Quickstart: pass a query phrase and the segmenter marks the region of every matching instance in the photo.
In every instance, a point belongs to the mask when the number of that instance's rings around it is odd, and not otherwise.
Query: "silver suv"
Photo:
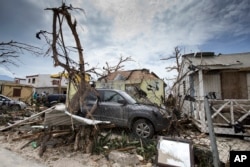
[[[1,94],[0,95],[0,109],[4,109],[17,110],[22,110],[26,108],[27,106],[24,102],[16,100],[14,100],[8,97]]]
[[[131,129],[135,135],[141,138],[150,138],[157,132],[167,128],[169,123],[169,119],[165,109],[160,108],[155,106],[137,103],[135,99],[133,99],[130,95],[125,92],[120,90],[108,89],[96,89],[98,96],[94,92],[90,92],[86,98],[85,102],[87,107],[82,107],[82,111],[79,111],[78,115],[85,117],[86,115],[86,108],[90,109],[96,102],[98,98],[97,108],[92,115],[97,120],[105,121],[109,121],[114,124],[118,127],[123,127]]]

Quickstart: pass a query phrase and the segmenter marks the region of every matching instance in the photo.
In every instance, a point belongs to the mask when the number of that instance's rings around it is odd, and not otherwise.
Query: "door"
[[[229,71],[231,72],[222,72],[221,75],[221,82],[222,98],[225,99],[246,99],[248,98],[247,91],[247,84],[246,73],[242,72],[235,72]]]
[[[113,91],[106,90],[102,92],[102,98],[101,102],[99,102],[96,113],[100,119],[100,120],[105,121],[110,121],[115,124],[119,126],[124,126],[126,125],[126,121],[124,118],[124,111],[125,105],[121,103],[119,103],[120,100],[124,100],[122,96],[116,92],[114,91]]]

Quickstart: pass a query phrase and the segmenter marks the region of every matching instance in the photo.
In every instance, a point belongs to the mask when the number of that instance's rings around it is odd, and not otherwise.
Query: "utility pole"
[[[213,161],[214,167],[219,167],[220,165],[218,164],[220,164],[218,151],[217,146],[216,139],[214,133],[213,123],[212,122],[210,109],[207,95],[204,100],[204,104],[206,115],[208,127],[209,135],[211,143],[212,154],[213,156]]]

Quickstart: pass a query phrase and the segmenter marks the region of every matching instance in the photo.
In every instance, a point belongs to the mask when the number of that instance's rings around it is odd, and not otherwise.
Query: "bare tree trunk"
[[[73,114],[77,113],[84,105],[84,101],[88,85],[85,79],[85,69],[84,65],[85,65],[82,46],[76,29],[77,24],[76,20],[72,21],[71,14],[67,11],[75,9],[71,6],[67,6],[63,3],[61,7],[48,9],[53,11],[53,19],[52,34],[53,38],[51,47],[53,53],[54,65],[63,67],[68,73],[70,81],[70,83],[73,82],[72,78],[77,78],[74,84],[78,85],[76,92],[72,98],[69,102],[68,109]],[[80,148],[84,150],[84,152],[92,152],[93,139],[93,135],[96,135],[96,131],[93,126],[80,126],[77,130],[75,137],[74,150],[78,150]],[[75,66],[71,67],[69,64],[72,60],[69,58],[63,36],[62,25],[65,18],[68,25],[73,35],[75,42],[79,60],[79,69],[75,69]],[[59,53],[58,48],[61,48],[64,55]],[[65,62],[61,62],[61,57],[65,57]],[[40,33],[44,33],[41,30]],[[39,33],[36,35],[39,36]],[[59,58],[60,55],[60,60]]]

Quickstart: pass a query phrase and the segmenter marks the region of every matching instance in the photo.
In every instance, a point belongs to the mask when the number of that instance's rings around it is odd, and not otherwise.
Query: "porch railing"
[[[216,100],[212,99],[214,100],[209,100],[211,115],[214,127],[216,133],[227,134],[234,134],[238,135],[241,134],[245,134],[250,135],[250,100],[229,99],[223,100]],[[203,100],[199,100],[195,102],[194,113],[194,120],[196,124],[200,127],[201,131],[206,132],[207,132],[207,123],[205,115],[204,106],[204,102]]]

